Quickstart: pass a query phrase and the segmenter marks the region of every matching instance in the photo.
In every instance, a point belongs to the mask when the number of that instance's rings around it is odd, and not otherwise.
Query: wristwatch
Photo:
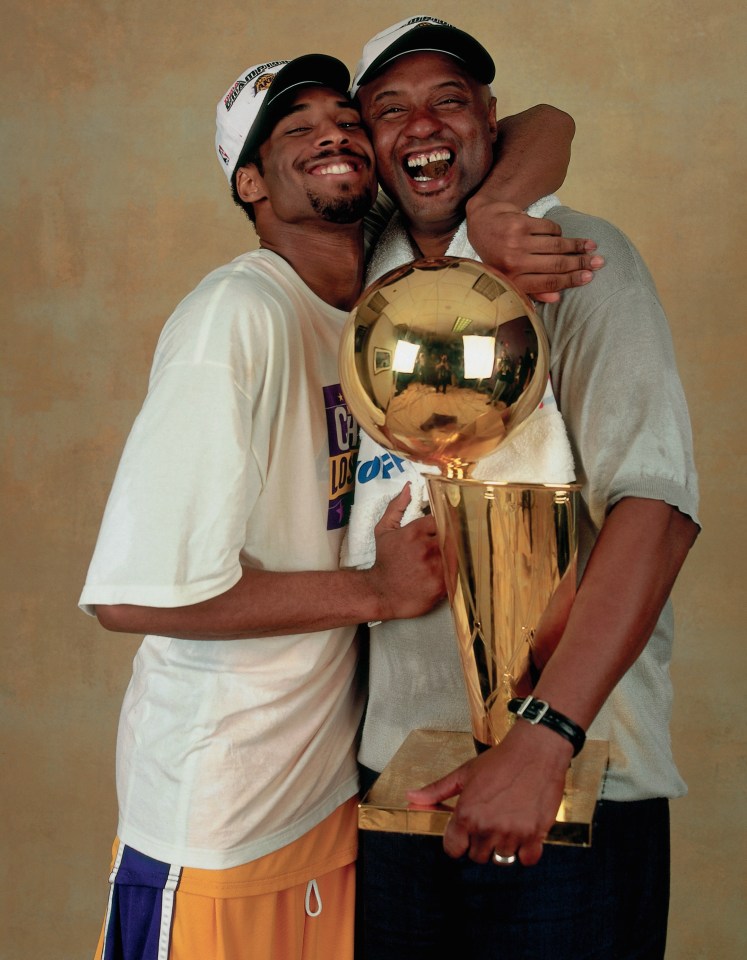
[[[540,724],[548,727],[567,740],[573,745],[573,757],[577,756],[585,743],[586,733],[582,728],[567,717],[551,708],[548,703],[532,696],[524,698],[512,698],[508,704],[508,711],[535,725]]]

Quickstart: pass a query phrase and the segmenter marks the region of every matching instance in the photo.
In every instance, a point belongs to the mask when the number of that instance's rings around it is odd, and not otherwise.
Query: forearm
[[[589,238],[563,237],[561,229],[553,220],[528,216],[523,211],[535,201],[553,192],[563,183],[570,159],[570,151],[575,125],[572,117],[553,107],[540,105],[500,121],[499,126],[495,165],[481,186],[467,202],[466,209],[468,238],[480,258],[509,277],[526,295],[549,302],[559,299],[561,290],[591,282],[594,271],[603,266],[604,258],[592,255],[597,244]]]
[[[241,578],[231,589],[213,598],[191,605],[169,608],[143,606],[128,604],[96,606],[97,617],[105,628],[119,632],[160,635],[185,639],[224,640],[265,637],[317,631],[379,619],[381,615],[381,600],[364,571],[275,572],[244,568]]]
[[[575,131],[575,124],[571,116],[554,107],[542,104],[521,113],[499,121],[496,160],[493,169],[477,193],[472,197],[467,206],[468,215],[475,206],[494,201],[510,203],[522,210],[538,199],[558,189],[564,181],[570,161],[571,145]]]
[[[319,631],[376,620],[405,619],[420,616],[432,608],[445,594],[443,569],[434,522],[432,516],[422,517],[404,526],[400,524],[411,496],[408,484],[389,504],[375,529],[376,563],[368,570],[295,571],[276,572],[244,567],[239,581],[230,589],[215,597],[192,605],[169,608],[124,604],[107,606],[97,605],[97,615],[103,627],[118,632],[152,634],[185,639],[224,640],[278,636]]]
[[[662,501],[628,498],[618,502],[607,518],[591,555],[560,642],[545,666],[533,693],[584,727],[588,727],[615,686],[641,653],[650,637],[680,569],[697,535],[698,527],[691,519]]]

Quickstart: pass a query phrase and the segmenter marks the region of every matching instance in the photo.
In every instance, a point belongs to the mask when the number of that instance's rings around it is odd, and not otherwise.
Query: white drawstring
[[[311,879],[307,885],[305,899],[305,910],[308,917],[316,917],[320,915],[322,911],[322,903],[316,879]],[[312,912],[311,905],[312,894],[315,897],[317,906],[316,910]]]

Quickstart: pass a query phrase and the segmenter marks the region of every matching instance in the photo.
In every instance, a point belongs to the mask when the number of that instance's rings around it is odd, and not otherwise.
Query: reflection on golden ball
[[[420,259],[387,274],[365,291],[349,318],[343,334],[340,352],[340,374],[343,393],[360,426],[382,445],[409,459],[438,466],[447,475],[467,475],[474,462],[491,453],[538,406],[547,384],[550,351],[542,324],[528,302],[506,278],[476,261],[457,258]]]

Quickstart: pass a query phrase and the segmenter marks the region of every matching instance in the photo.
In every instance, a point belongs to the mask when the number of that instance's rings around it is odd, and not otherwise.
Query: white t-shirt
[[[337,367],[338,344],[347,315],[320,300],[279,256],[260,249],[212,272],[179,306],[165,326],[156,351],[148,394],[123,452],[80,604],[90,614],[96,604],[129,603],[163,608],[192,604],[222,594],[240,580],[242,565],[277,571],[336,569],[351,495],[357,430],[339,391]],[[117,784],[120,808],[119,838],[158,860],[207,869],[230,867],[255,859],[299,838],[357,790],[353,743],[362,708],[355,678],[356,652],[353,627],[277,638],[215,641],[146,636],[137,654],[120,721],[117,751]]]

